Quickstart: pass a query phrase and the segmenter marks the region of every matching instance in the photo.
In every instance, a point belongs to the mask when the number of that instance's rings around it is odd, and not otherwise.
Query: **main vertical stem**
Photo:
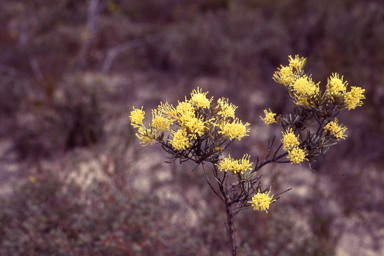
[[[233,220],[233,217],[231,213],[231,208],[229,200],[229,197],[226,192],[225,194],[223,193],[225,196],[226,211],[227,215],[228,225],[227,229],[228,235],[230,239],[232,251],[232,256],[236,256],[237,254],[237,249],[235,236]],[[222,192],[224,192],[223,190]]]
[[[232,256],[236,256],[237,254],[237,249],[235,235],[234,229],[233,216],[231,212],[231,199],[230,199],[228,190],[225,187],[225,181],[226,175],[225,173],[223,179],[218,179],[219,176],[217,167],[214,164],[214,174],[218,182],[219,187],[221,192],[224,197],[225,204],[228,224],[228,226],[226,226],[227,233],[230,239],[232,254]]]

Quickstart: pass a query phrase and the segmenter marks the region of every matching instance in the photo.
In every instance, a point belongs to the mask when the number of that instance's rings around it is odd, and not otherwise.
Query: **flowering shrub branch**
[[[196,168],[201,164],[206,177],[207,183],[216,195],[222,200],[226,207],[227,219],[226,229],[231,243],[232,255],[236,255],[237,249],[233,221],[234,216],[241,211],[251,207],[255,210],[268,212],[271,203],[274,203],[283,192],[276,195],[270,195],[271,188],[263,189],[261,183],[261,175],[256,174],[265,164],[273,163],[291,163],[300,164],[305,161],[310,163],[320,156],[324,157],[330,147],[346,137],[345,132],[347,128],[338,123],[336,116],[344,109],[350,110],[362,105],[363,94],[365,90],[358,87],[353,87],[347,92],[347,82],[336,73],[329,78],[324,93],[320,89],[319,84],[312,81],[311,75],[304,74],[305,58],[289,56],[289,65],[280,67],[272,77],[276,82],[284,85],[290,99],[295,106],[293,113],[284,117],[278,116],[270,110],[264,110],[265,117],[260,117],[266,125],[276,124],[282,127],[282,137],[279,144],[274,150],[275,136],[269,144],[267,154],[263,162],[256,156],[256,165],[252,168],[251,156],[246,154],[240,159],[233,159],[230,155],[226,157],[222,154],[235,139],[239,141],[248,135],[250,123],[244,123],[235,116],[236,106],[228,102],[228,99],[220,98],[215,104],[212,98],[207,98],[207,93],[198,88],[192,91],[190,99],[186,98],[175,107],[167,103],[160,103],[157,109],[152,109],[152,120],[147,128],[143,123],[145,112],[141,109],[134,109],[131,113],[130,118],[132,126],[138,129],[137,136],[145,146],[157,141],[168,154],[171,161],[179,160],[179,162],[192,161],[197,164]],[[212,184],[205,166],[206,162],[212,164],[212,172],[217,188]],[[238,180],[234,183],[227,185],[229,174],[233,175]],[[169,133],[165,139],[165,132]]]

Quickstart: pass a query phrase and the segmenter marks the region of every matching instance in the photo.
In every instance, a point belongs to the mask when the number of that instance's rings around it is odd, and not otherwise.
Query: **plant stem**
[[[230,239],[231,246],[232,252],[232,256],[236,256],[237,254],[237,249],[235,235],[234,229],[233,218],[231,211],[231,207],[230,202],[228,195],[225,195],[225,201],[227,217],[228,222],[227,230],[228,235]]]
[[[227,232],[228,235],[230,239],[232,254],[232,256],[236,256],[237,254],[237,249],[235,236],[233,219],[234,215],[231,212],[231,206],[232,202],[229,196],[229,191],[225,186],[225,180],[226,176],[225,173],[223,179],[219,180],[218,184],[221,192],[222,193],[224,197],[224,201],[226,209],[227,219],[227,225],[225,225]],[[218,170],[214,163],[213,165],[214,167],[214,173],[215,177],[219,177],[218,174]]]

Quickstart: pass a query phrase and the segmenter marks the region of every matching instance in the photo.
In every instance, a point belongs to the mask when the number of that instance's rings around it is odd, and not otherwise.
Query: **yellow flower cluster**
[[[152,110],[152,127],[156,128],[159,132],[168,131],[169,131],[170,127],[170,126],[172,123],[172,121],[167,118],[164,116],[163,116],[162,112],[157,109],[156,110]]]
[[[255,210],[266,211],[267,214],[270,204],[276,200],[273,199],[273,195],[268,195],[270,194],[270,190],[268,193],[258,193],[256,194],[252,197],[252,201],[249,201],[247,202],[252,204],[251,205],[254,209]]]
[[[305,75],[301,77],[297,78],[291,87],[295,93],[296,98],[300,99],[303,98],[310,98],[314,97],[319,94],[319,84],[315,84],[312,80],[313,79],[309,78]]]
[[[218,115],[222,116],[224,119],[229,118],[229,117],[234,119],[235,117],[235,111],[237,108],[237,106],[235,106],[231,103],[228,103],[228,99],[221,98],[223,99],[218,99],[218,101],[217,102],[220,109],[218,112]]]
[[[306,62],[306,58],[300,58],[297,54],[293,59],[290,55],[289,58],[289,65],[287,66],[282,66],[274,73],[273,78],[277,83],[283,84],[287,86],[291,86],[295,81],[301,72]]]
[[[146,145],[151,144],[155,140],[156,136],[156,131],[152,129],[146,129],[142,122],[145,116],[145,111],[143,111],[141,107],[141,109],[136,109],[133,107],[134,110],[131,112],[129,117],[131,121],[131,125],[136,128],[138,128],[139,133],[135,133],[137,137],[143,141],[141,143]]]
[[[288,154],[287,158],[289,158],[291,162],[291,164],[295,163],[296,164],[301,164],[304,160],[308,160],[305,158],[307,154],[306,153],[303,149],[298,148],[300,147],[295,147],[288,151]]]
[[[347,85],[348,85],[347,81],[343,82],[343,77],[340,78],[338,74],[336,73],[334,73],[328,80],[328,82],[326,88],[327,92],[331,95],[343,95],[346,93]]]
[[[213,96],[209,101],[206,96],[208,92],[204,93],[201,91],[203,90],[198,88],[197,90],[193,90],[191,94],[191,98],[189,102],[193,104],[198,107],[206,108],[210,108],[209,107],[213,99]]]
[[[285,132],[286,133],[282,132],[283,136],[282,140],[283,148],[284,150],[288,151],[288,158],[290,159],[291,163],[300,163],[304,161],[305,160],[306,152],[298,147],[300,144],[299,139],[298,141],[299,136],[296,137],[292,129],[292,127]]]
[[[289,66],[281,66],[281,68],[280,68],[274,73],[273,78],[277,83],[283,84],[288,86],[294,83],[295,79],[296,79],[292,71],[292,68]]]
[[[345,94],[345,97],[344,97],[348,110],[354,109],[358,106],[362,106],[364,104],[360,101],[366,97],[363,94],[365,91],[366,90],[359,87],[351,87],[351,91]]]
[[[294,96],[294,100],[295,104],[302,106],[310,106],[313,99],[317,98],[319,94],[319,83],[315,84],[310,77],[303,74],[303,69],[306,62],[306,58],[300,58],[297,54],[294,59],[289,55],[289,66],[283,66],[274,73],[273,78],[277,83],[284,84],[291,95]]]
[[[185,126],[189,134],[191,139],[196,139],[204,134],[206,121],[205,123],[202,119],[196,118],[192,116],[185,122]]]
[[[299,143],[298,137],[296,137],[292,129],[292,127],[285,132],[286,133],[282,132],[283,137],[281,141],[282,141],[284,150],[288,151],[297,146],[301,143]]]
[[[242,174],[248,170],[251,170],[251,167],[253,163],[249,163],[250,156],[247,154],[245,154],[242,159],[238,160],[235,160],[228,155],[228,158],[225,158],[218,163],[220,164],[217,164],[219,170],[222,171],[222,170],[227,171],[231,171],[235,174],[240,173]]]
[[[137,137],[141,139],[143,144],[147,145],[162,138],[161,134],[166,131],[170,131],[173,124],[179,125],[177,129],[171,131],[171,138],[167,141],[177,150],[184,150],[191,147],[193,141],[216,129],[218,134],[231,140],[235,139],[240,140],[243,136],[248,136],[249,131],[249,123],[244,124],[239,119],[235,117],[235,111],[237,107],[224,98],[217,100],[217,108],[212,104],[213,98],[207,99],[207,92],[202,92],[202,89],[197,88],[197,90],[193,90],[189,100],[186,98],[175,107],[167,103],[164,104],[161,102],[157,109],[152,109],[152,121],[148,129],[144,126],[143,121],[145,113],[142,109],[134,109],[131,113],[130,118],[132,126],[138,129]]]
[[[141,109],[136,109],[133,107],[134,110],[131,113],[129,117],[131,121],[132,126],[136,127],[134,128],[139,128],[142,123],[143,120],[145,116],[145,112]]]
[[[219,134],[222,134],[226,136],[231,140],[236,139],[240,141],[242,137],[246,136],[250,136],[247,133],[251,130],[245,126],[247,126],[251,125],[248,123],[244,124],[237,118],[232,122],[222,122],[220,125],[220,129]]]
[[[331,96],[335,97],[336,96],[342,99],[344,99],[344,103],[346,107],[349,110],[354,109],[359,106],[363,105],[362,99],[365,99],[364,92],[366,91],[360,87],[351,86],[351,92],[347,92],[347,85],[348,85],[347,81],[343,81],[343,77],[340,78],[338,74],[336,73],[335,73],[328,79],[328,83],[326,87],[326,93]]]
[[[289,55],[289,66],[282,66],[274,73],[273,78],[275,82],[285,85],[292,99],[295,104],[301,106],[314,107],[322,104],[324,98],[320,94],[319,83],[314,83],[311,78],[304,74],[303,68],[306,62],[306,58],[300,58],[297,54],[294,59]],[[363,94],[365,90],[358,87],[351,87],[351,91],[347,93],[347,81],[343,81],[343,77],[340,77],[338,73],[333,73],[328,79],[324,96],[333,101],[338,100],[336,101],[344,100],[343,106],[350,110],[362,105],[363,104],[361,100],[365,98]]]
[[[276,122],[275,119],[276,114],[274,113],[269,109],[269,113],[267,110],[264,110],[265,116],[265,118],[260,117],[268,127],[269,124],[274,124]]]
[[[300,58],[299,55],[296,55],[295,58],[291,58],[293,57],[289,56],[289,67],[296,69],[296,71],[301,71],[304,67],[306,62],[306,58]]]
[[[336,121],[332,121],[327,124],[324,128],[326,130],[328,130],[338,141],[341,137],[341,139],[345,139],[346,136],[347,138],[347,135],[344,135],[344,134],[347,129],[347,127],[338,124],[338,121],[336,117],[335,120]]]
[[[175,131],[172,132],[173,138],[174,139],[170,140],[170,144],[176,149],[174,150],[184,150],[190,147],[190,143],[188,138],[187,136],[187,132],[183,129],[177,129],[179,130]]]

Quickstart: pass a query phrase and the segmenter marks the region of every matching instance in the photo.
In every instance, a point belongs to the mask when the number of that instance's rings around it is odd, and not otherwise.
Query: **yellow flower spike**
[[[198,135],[199,137],[203,135],[205,130],[205,123],[200,119],[194,117],[190,117],[189,119],[185,121],[184,126],[187,130],[189,137],[196,140]]]
[[[195,117],[193,105],[191,103],[187,102],[179,102],[179,103],[175,110],[175,118],[178,123],[180,126],[184,126],[186,122],[188,122],[190,119]]]
[[[187,132],[183,129],[177,129],[179,130],[175,131],[172,132],[173,138],[172,140],[169,140],[169,142],[175,149],[176,150],[184,150],[190,147],[191,146],[189,140],[187,136]]]
[[[220,130],[218,133],[226,136],[231,140],[236,139],[240,141],[244,136],[249,136],[247,133],[251,130],[245,126],[247,126],[251,125],[249,123],[243,124],[237,117],[232,123],[226,122],[222,122],[220,125]]]
[[[358,106],[362,106],[363,104],[362,99],[365,99],[365,96],[363,95],[365,91],[366,90],[359,87],[356,87],[352,86],[351,89],[351,91],[346,93],[344,98],[346,106],[347,106],[348,110],[354,109]]]
[[[309,78],[305,75],[295,80],[297,81],[295,81],[292,85],[292,87],[295,92],[296,97],[300,97],[304,96],[307,97],[311,97],[317,95],[319,92],[319,85],[314,83],[311,78]]]
[[[304,150],[296,146],[297,147],[294,147],[288,151],[288,154],[287,158],[289,158],[291,162],[291,164],[295,163],[296,164],[300,164],[305,160],[309,160],[305,158],[307,154]]]
[[[158,111],[162,113],[162,114],[166,116],[173,121],[177,118],[176,110],[172,105],[168,104],[168,102],[167,101],[164,105],[161,101],[160,104],[158,107]]]
[[[296,69],[297,71],[301,71],[304,67],[306,62],[306,58],[302,57],[301,59],[298,54],[297,56],[296,54],[295,58],[291,58],[293,57],[289,56],[289,66]]]
[[[225,171],[232,170],[235,163],[235,161],[236,160],[232,159],[231,160],[230,153],[226,159],[224,156],[223,160],[220,161],[218,165],[217,163],[216,165],[220,171]]]
[[[288,151],[289,150],[296,146],[300,145],[299,140],[298,141],[299,136],[296,137],[292,129],[292,127],[285,132],[282,131],[283,137],[281,141],[282,141],[284,150]]]
[[[220,109],[218,112],[218,115],[222,116],[224,119],[229,117],[234,118],[235,118],[235,111],[238,107],[232,104],[233,103],[228,103],[228,99],[220,98],[222,99],[218,99],[217,103]]]
[[[176,111],[177,115],[182,115],[186,113],[190,113],[193,114],[194,110],[193,105],[189,102],[180,102],[179,100],[177,107],[176,106]]]
[[[273,80],[278,83],[283,84],[287,86],[291,86],[296,80],[298,75],[300,75],[301,70],[303,69],[306,62],[306,58],[300,58],[297,54],[293,59],[290,55],[289,58],[289,65],[287,66],[282,66],[275,72],[273,76]]]
[[[238,169],[233,171],[238,171],[235,173],[239,173],[243,174],[245,171],[253,169],[251,167],[253,163],[253,162],[250,163],[249,161],[251,156],[247,154],[245,154],[242,159],[238,160]]]
[[[267,214],[270,204],[275,201],[277,201],[273,199],[273,195],[269,195],[270,193],[270,191],[266,192],[268,193],[259,193],[255,194],[252,198],[252,201],[248,201],[248,203],[250,203],[254,210],[265,211]]]
[[[203,90],[198,87],[197,90],[193,90],[191,94],[191,99],[188,101],[191,103],[197,106],[197,107],[208,108],[209,108],[210,105],[213,99],[213,96],[209,101],[206,96],[208,92],[203,93],[202,91]]]
[[[279,70],[275,72],[273,76],[273,80],[276,82],[284,85],[289,86],[294,83],[294,82],[296,79],[293,73],[292,67],[288,66],[282,66],[281,64],[281,68],[277,69]]]
[[[274,113],[269,109],[269,113],[267,110],[264,110],[265,116],[265,118],[260,117],[264,123],[268,126],[270,124],[274,124],[276,122],[275,118],[276,114]]]
[[[250,156],[251,155],[245,154],[242,159],[238,160],[236,160],[230,157],[230,153],[227,158],[223,157],[225,158],[218,163],[220,164],[216,164],[216,165],[220,171],[224,170],[225,171],[230,171],[234,173],[235,174],[240,173],[242,174],[248,170],[251,170],[252,162],[251,163],[249,162]]]
[[[328,82],[326,88],[326,89],[330,96],[331,95],[337,95],[342,94],[342,95],[346,93],[348,82],[346,81],[343,82],[343,77],[341,77],[340,79],[339,74],[335,73],[328,79]]]
[[[341,137],[341,139],[345,139],[346,136],[347,138],[347,135],[344,135],[344,134],[347,129],[347,127],[338,124],[338,121],[336,117],[335,120],[336,121],[332,121],[327,124],[324,128],[326,130],[328,130],[338,141]]]
[[[142,122],[145,117],[145,113],[142,109],[144,107],[141,107],[141,109],[135,109],[133,106],[133,112],[132,110],[129,117],[131,121],[131,125],[136,128],[139,128],[142,123]]]
[[[158,130],[159,132],[168,131],[170,130],[170,126],[172,123],[172,121],[167,118],[163,117],[161,112],[157,109],[152,109],[152,120],[151,127],[152,127]]]

